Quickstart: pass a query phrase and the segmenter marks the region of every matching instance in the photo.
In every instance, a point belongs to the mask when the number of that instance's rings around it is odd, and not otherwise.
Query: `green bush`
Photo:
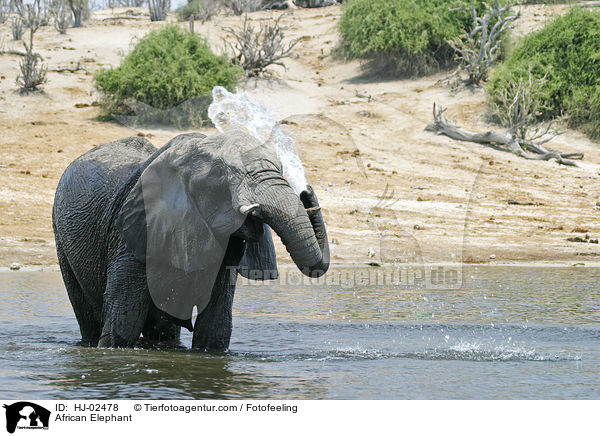
[[[339,27],[341,38],[341,50],[347,57],[368,59],[373,61],[368,68],[386,68],[389,73],[412,75],[429,73],[437,69],[450,66],[454,59],[454,51],[447,42],[457,37],[472,26],[470,13],[462,7],[470,5],[468,0],[350,0],[345,4]],[[480,0],[476,2],[477,9],[483,12],[484,8]]]
[[[487,88],[491,103],[498,103],[501,93],[511,83],[517,82],[520,76],[526,78],[530,68],[535,79],[547,78],[538,96],[540,109],[539,120],[547,120],[565,113],[569,116],[569,126],[580,128],[594,138],[600,138],[600,14],[574,7],[566,15],[556,17],[540,30],[524,37],[511,52],[505,62],[492,73]]]
[[[593,87],[583,87],[575,90],[572,97],[569,101],[567,107],[567,112],[569,116],[569,123],[571,126],[578,127],[592,138],[596,139],[600,139],[600,84]]]
[[[135,108],[136,116],[133,121],[143,124],[152,123],[173,124],[180,128],[200,125],[207,117],[207,107],[211,100],[211,92],[214,86],[220,85],[233,92],[242,71],[228,62],[225,58],[213,54],[205,40],[174,25],[169,25],[159,30],[154,30],[137,42],[130,54],[125,57],[117,68],[100,70],[95,76],[96,87],[103,93],[101,118],[108,119],[115,115],[132,115]]]

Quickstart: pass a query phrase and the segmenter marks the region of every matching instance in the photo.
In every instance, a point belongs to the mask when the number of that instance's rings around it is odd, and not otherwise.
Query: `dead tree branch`
[[[565,153],[558,151],[544,148],[542,144],[519,138],[513,133],[509,131],[505,132],[501,132],[489,131],[481,133],[468,131],[462,128],[450,120],[447,120],[443,115],[445,108],[438,106],[434,103],[433,108],[433,121],[428,124],[425,130],[444,135],[456,140],[478,143],[498,150],[510,152],[526,159],[533,160],[545,160],[555,159],[558,163],[569,166],[577,166],[577,164],[570,159],[575,159],[579,160],[583,159],[583,153]]]
[[[501,7],[499,1],[495,0],[491,6],[484,2],[487,10],[484,16],[479,17],[473,0],[471,0],[470,10],[473,21],[473,28],[468,34],[464,34],[448,43],[456,52],[456,58],[460,64],[459,68],[449,77],[457,76],[462,70],[468,74],[466,85],[478,85],[487,78],[488,70],[497,57],[497,53],[501,47],[503,34],[509,27],[512,22],[519,18],[519,14],[510,15],[511,4]]]

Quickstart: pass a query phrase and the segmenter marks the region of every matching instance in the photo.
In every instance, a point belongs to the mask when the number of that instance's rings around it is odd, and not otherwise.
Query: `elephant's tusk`
[[[313,207],[306,209],[306,211],[309,217],[311,217],[317,214],[321,209],[321,207],[320,206],[317,206]]]
[[[244,205],[240,206],[239,211],[240,213],[245,215],[253,211],[259,207],[259,204],[252,204],[250,205]]]

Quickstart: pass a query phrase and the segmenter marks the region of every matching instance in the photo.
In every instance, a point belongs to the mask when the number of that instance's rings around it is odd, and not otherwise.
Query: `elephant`
[[[316,194],[310,184],[298,195],[282,174],[282,165],[272,144],[260,142],[245,132],[233,130],[209,137],[199,133],[187,133],[176,136],[158,150],[144,137],[130,137],[97,146],[76,159],[65,170],[56,189],[52,217],[58,259],[64,283],[80,329],[82,346],[133,347],[142,338],[149,341],[179,341],[182,326],[192,332],[192,348],[205,351],[228,351],[232,331],[232,305],[238,273],[250,279],[270,280],[278,278],[276,257],[270,228],[279,236],[295,264],[308,277],[321,277],[329,268],[329,249],[325,224]],[[193,325],[191,319],[194,305],[198,314]]]

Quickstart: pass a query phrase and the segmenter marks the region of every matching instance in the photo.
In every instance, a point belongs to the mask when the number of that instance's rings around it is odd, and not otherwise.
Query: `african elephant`
[[[262,143],[240,130],[209,137],[198,133],[180,134],[158,150],[145,138],[131,137],[98,146],[73,161],[64,172],[57,187],[53,209],[53,222],[58,258],[64,282],[80,328],[83,346],[132,347],[142,336],[150,340],[179,340],[181,325],[193,332],[192,348],[210,351],[228,350],[232,329],[232,307],[237,274],[261,280],[278,278],[270,227],[277,233],[298,268],[307,276],[318,277],[328,271],[329,251],[325,226],[316,195],[309,185],[300,195],[296,194],[282,174],[282,166],[272,145]],[[191,320],[194,305],[198,311],[195,325]]]

